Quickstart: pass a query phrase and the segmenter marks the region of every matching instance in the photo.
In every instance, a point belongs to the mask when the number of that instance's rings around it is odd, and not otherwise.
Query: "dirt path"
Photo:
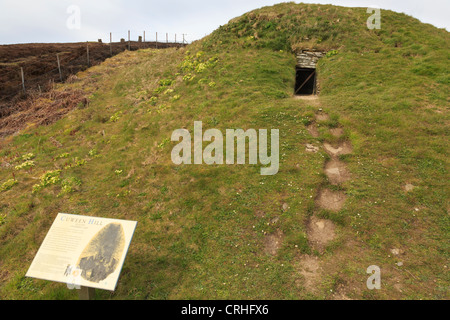
[[[326,252],[327,245],[337,237],[338,231],[334,222],[328,219],[324,219],[320,218],[320,211],[325,210],[333,214],[339,214],[345,204],[346,196],[343,184],[350,179],[351,175],[345,163],[340,160],[340,155],[352,154],[352,147],[349,141],[344,139],[344,130],[340,127],[329,129],[332,136],[335,138],[333,142],[329,141],[324,141],[322,147],[325,152],[330,156],[324,166],[324,172],[328,179],[328,184],[319,189],[316,196],[314,213],[307,221],[306,226],[308,241],[315,255],[302,255],[298,264],[298,272],[304,277],[303,287],[310,292],[314,293],[320,285],[322,266],[321,256]],[[322,123],[330,120],[329,115],[323,111],[318,97],[308,97],[306,100],[314,105],[317,109],[315,116],[315,121],[306,128],[313,138],[319,138],[318,126]],[[318,152],[320,149],[309,144],[305,147],[307,152]]]
[[[324,219],[322,214],[324,210],[330,215],[338,215],[343,208],[347,198],[343,184],[351,178],[351,174],[346,165],[339,157],[352,153],[352,145],[344,138],[344,129],[338,126],[328,129],[332,137],[331,141],[325,141],[319,146],[308,143],[305,147],[305,152],[318,153],[322,148],[329,156],[322,169],[327,177],[327,182],[318,189],[315,199],[315,206],[313,214],[308,218],[305,225],[308,242],[312,253],[299,256],[296,263],[296,274],[302,276],[295,282],[298,287],[312,294],[320,294],[321,281],[326,275],[325,270],[328,266],[329,260],[326,256],[327,246],[339,236],[339,230],[333,221],[329,219]],[[313,138],[320,138],[319,126],[323,128],[329,125],[330,118],[328,114],[323,111],[319,98],[315,96],[295,96],[295,100],[307,100],[309,104],[316,108],[314,121],[306,128]],[[275,256],[281,247],[284,235],[278,228],[274,233],[265,234],[264,246],[266,254]],[[345,294],[335,292],[332,297],[339,300],[348,299]],[[283,212],[287,210],[289,206],[285,203],[282,208]]]

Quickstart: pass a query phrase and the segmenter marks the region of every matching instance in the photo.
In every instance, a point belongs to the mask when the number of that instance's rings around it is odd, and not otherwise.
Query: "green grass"
[[[63,86],[83,89],[90,101],[87,107],[73,111],[52,125],[29,129],[2,142],[0,153],[0,185],[7,184],[0,194],[0,299],[75,299],[78,295],[61,284],[23,278],[57,212],[137,220],[138,225],[116,292],[99,292],[100,299],[329,299],[338,290],[350,298],[373,299],[448,299],[448,227],[448,61],[448,32],[423,24],[408,16],[382,10],[382,30],[366,30],[366,10],[314,5],[297,5],[290,3],[256,10],[233,20],[210,35],[184,49],[150,50],[123,53],[79,75],[81,81]],[[316,254],[307,242],[305,221],[312,213],[316,193],[324,181],[323,168],[327,155],[323,152],[313,154],[305,152],[305,144],[314,141],[306,129],[316,109],[306,101],[292,99],[296,62],[291,48],[314,47],[338,52],[321,60],[318,67],[322,108],[331,116],[325,127],[343,127],[354,148],[353,155],[343,156],[353,177],[347,185],[347,203],[340,213],[321,212],[319,216],[332,220],[337,226],[338,237],[320,257],[325,275],[312,294],[302,284],[297,263],[303,254]],[[194,121],[203,121],[203,129],[280,129],[280,171],[276,176],[261,177],[258,165],[235,166],[175,166],[169,158],[173,145],[169,138],[175,129],[186,128],[193,132]],[[382,290],[372,293],[365,287],[367,267],[375,264],[382,268]],[[265,251],[265,237],[278,230],[283,234],[282,246],[275,257]],[[59,178],[33,194],[33,188],[43,174],[61,169]],[[13,170],[30,152],[36,165],[30,170]],[[396,259],[390,253],[390,248],[402,248],[406,254]],[[407,182],[418,187],[408,194],[402,189]],[[318,141],[331,140],[324,129]],[[405,265],[401,268],[394,265],[399,258]],[[288,203],[290,209],[282,211],[283,203]]]

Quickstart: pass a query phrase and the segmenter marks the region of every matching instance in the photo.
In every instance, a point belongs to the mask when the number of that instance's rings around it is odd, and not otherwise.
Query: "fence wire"
[[[128,40],[128,33],[118,32],[112,32],[112,39],[117,42],[96,42],[80,43],[80,48],[71,48],[68,52],[63,49],[59,53],[55,53],[54,62],[55,68],[35,76],[36,71],[32,69],[34,64],[23,63],[16,66],[17,70],[0,71],[0,74],[6,82],[0,83],[0,117],[4,114],[5,108],[8,109],[15,102],[16,98],[24,98],[30,92],[42,92],[51,87],[51,83],[64,81],[71,75],[95,65],[99,64],[108,58],[127,50],[133,51],[140,49],[152,48],[161,49],[171,47],[183,46],[188,44],[184,36],[175,35],[167,33],[159,33],[156,40],[156,32],[151,33],[146,31],[144,40],[144,32],[139,32],[131,30],[130,34],[137,35],[141,37],[140,41],[132,40]],[[48,59],[42,62],[42,68],[46,69],[53,64]],[[57,54],[59,55],[60,66],[58,69]],[[23,70],[24,77],[22,81],[21,67]],[[119,33],[121,41],[117,43]],[[77,52],[81,53],[73,57]],[[8,69],[7,65],[2,69]],[[110,40],[109,33],[108,40]]]

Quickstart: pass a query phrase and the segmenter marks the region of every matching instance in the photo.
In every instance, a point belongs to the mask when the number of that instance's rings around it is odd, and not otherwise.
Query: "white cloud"
[[[229,20],[246,12],[264,6],[271,5],[279,1],[269,0],[224,0],[220,1],[204,0],[183,1],[179,0],[157,1],[131,0],[41,0],[37,1],[27,0],[0,0],[0,43],[49,42],[63,42],[94,41],[100,38],[109,42],[109,32],[113,32],[114,40],[121,38],[127,38],[127,31],[131,29],[134,40],[146,30],[146,39],[154,39],[157,30],[160,38],[164,38],[167,31],[170,35],[171,40],[176,32],[180,40],[182,32],[188,34],[187,39],[192,40],[198,39],[211,32],[220,26],[226,24]],[[365,7],[373,5],[414,16],[424,22],[449,29],[447,14],[450,10],[450,2],[446,0],[425,1],[411,0],[392,1],[382,0],[347,0],[313,1],[303,0],[303,2]],[[71,30],[66,27],[66,22],[69,17],[66,9],[73,4],[81,8],[81,30]]]

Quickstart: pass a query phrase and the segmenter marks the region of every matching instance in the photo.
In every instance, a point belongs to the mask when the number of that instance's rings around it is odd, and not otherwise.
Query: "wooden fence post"
[[[23,69],[21,66],[21,71],[22,85],[24,93],[26,93],[24,78],[24,74]]]
[[[82,287],[81,287],[79,291],[79,300],[94,300],[95,298],[95,290],[94,288]]]
[[[113,56],[112,49],[112,34],[110,31],[110,52],[111,58]]]
[[[156,31],[156,42],[155,40],[156,46],[156,50],[158,47],[158,34]]]
[[[58,68],[60,76],[61,83],[63,80],[62,75],[60,62],[59,53],[55,54],[57,55],[57,60]]]
[[[130,29],[128,32],[128,50],[130,51],[131,50],[130,37]]]
[[[166,33],[166,43],[168,43],[168,33]]]
[[[90,63],[89,50],[89,44],[87,41],[87,63],[88,67],[90,67]]]

